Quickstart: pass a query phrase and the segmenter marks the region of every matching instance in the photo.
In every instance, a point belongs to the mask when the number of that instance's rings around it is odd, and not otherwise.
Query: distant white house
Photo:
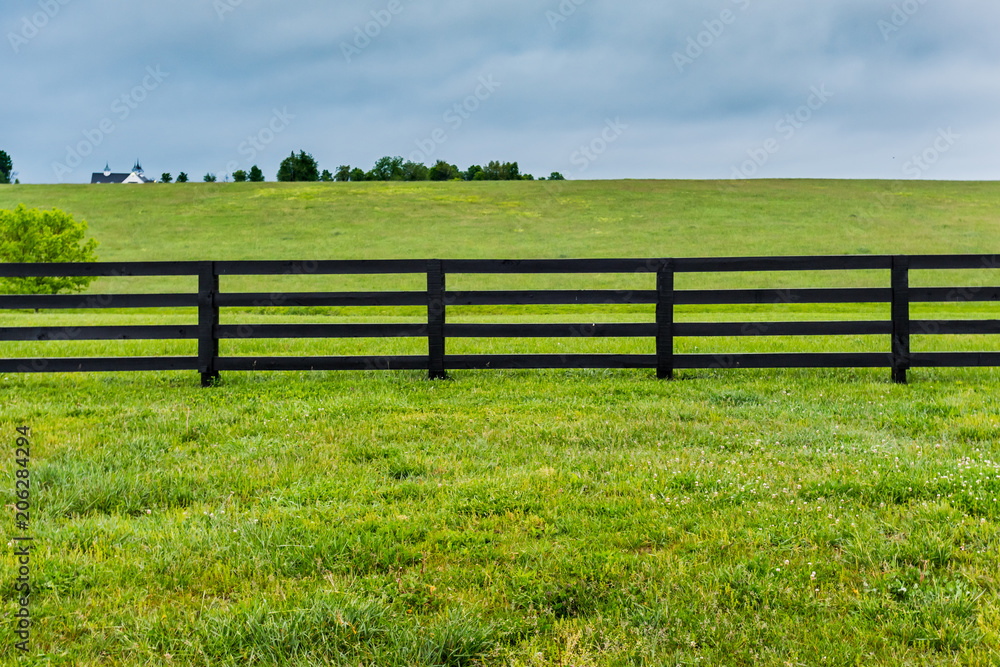
[[[112,173],[107,163],[104,172],[93,173],[91,184],[128,184],[132,183],[137,184],[155,183],[155,179],[147,179],[144,175],[143,170],[138,159],[130,173]]]

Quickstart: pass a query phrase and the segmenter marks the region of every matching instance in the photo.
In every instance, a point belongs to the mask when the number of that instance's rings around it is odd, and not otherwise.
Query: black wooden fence
[[[614,368],[655,369],[659,378],[671,378],[676,369],[745,368],[891,368],[893,380],[904,384],[910,367],[1000,367],[1000,352],[911,353],[910,332],[932,335],[1000,335],[1000,319],[911,321],[910,303],[1000,302],[1000,287],[910,288],[910,270],[1000,270],[1000,255],[941,256],[840,256],[818,257],[526,260],[412,260],[89,263],[85,264],[0,264],[0,277],[141,276],[198,276],[198,293],[86,295],[0,295],[0,309],[85,309],[198,308],[198,323],[184,326],[0,327],[0,341],[198,340],[197,357],[34,358],[0,359],[0,373],[197,370],[206,386],[225,371],[426,369],[431,378],[443,378],[448,370],[469,369]],[[655,322],[588,324],[448,324],[446,314],[451,306],[585,305],[640,304],[655,306]],[[674,317],[676,305],[786,304],[891,304],[891,319],[883,321],[677,323]],[[882,270],[891,272],[887,288],[799,289],[675,290],[676,273],[849,271]],[[268,357],[222,357],[219,342],[226,339],[291,339],[427,338],[428,354],[404,356]],[[674,337],[817,336],[859,336],[886,336],[885,353],[674,354]],[[292,294],[225,293],[220,290],[220,276],[426,274],[426,291],[308,293]],[[220,325],[220,308],[289,307],[427,307],[426,324],[326,324]],[[629,291],[593,290],[449,291],[445,276],[461,274],[606,274],[655,273],[657,289]],[[656,354],[530,354],[450,355],[445,352],[447,338],[543,338],[580,337],[655,338]]]

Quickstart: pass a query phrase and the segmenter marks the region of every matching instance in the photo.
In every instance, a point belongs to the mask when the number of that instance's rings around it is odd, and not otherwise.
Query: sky
[[[126,173],[138,159],[149,176],[185,171],[194,180],[259,165],[270,181],[289,152],[304,150],[331,172],[344,164],[369,169],[380,156],[396,156],[430,165],[440,158],[464,168],[493,160],[518,162],[522,172],[545,177],[555,170],[572,179],[876,178],[880,179],[991,180],[1000,178],[1000,4],[993,0],[713,0],[703,2],[650,0],[326,0],[173,0],[162,3],[83,0],[5,0],[0,7],[0,142],[23,183],[85,183],[106,164]]]

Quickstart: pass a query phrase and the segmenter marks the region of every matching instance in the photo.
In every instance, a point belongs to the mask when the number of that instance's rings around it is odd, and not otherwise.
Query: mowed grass
[[[996,665],[1000,659],[1000,370],[912,370],[910,386],[891,385],[888,370],[700,371],[663,383],[644,371],[539,371],[457,372],[437,383],[411,372],[226,374],[222,385],[203,391],[194,373],[0,376],[0,431],[7,442],[3,504],[13,504],[14,438],[19,425],[32,426],[33,650],[25,664],[112,665]],[[998,252],[1000,233],[996,184],[802,181],[725,184],[690,182],[205,186],[0,188],[0,205],[58,206],[88,220],[104,260],[678,256],[871,253]],[[415,341],[225,341],[224,354],[425,354],[426,342]],[[887,307],[791,306],[680,309],[680,320],[886,319]],[[449,310],[450,321],[651,321],[650,308],[543,308]],[[678,351],[888,350],[888,340],[862,339],[678,339]],[[89,312],[0,313],[4,326],[194,322],[193,311]],[[421,310],[285,310],[263,308],[223,314],[226,322],[420,321]],[[450,341],[449,352],[652,352],[651,341]],[[2,344],[2,356],[194,353],[188,342]],[[888,275],[862,273],[688,277],[688,286],[888,285]],[[449,288],[560,286],[649,289],[649,276],[542,278],[455,276]],[[420,278],[346,279],[293,278],[233,281],[226,289],[421,289]],[[914,349],[1000,350],[998,337],[919,337]],[[187,282],[108,278],[93,285],[93,292],[189,290]],[[914,306],[913,317],[1000,318],[995,305]],[[998,276],[986,272],[915,273],[914,284],[996,285]],[[13,589],[3,586],[0,661],[14,663]],[[4,582],[17,577],[10,553],[0,561]]]
[[[803,181],[651,181],[299,184],[195,184],[113,188],[102,186],[20,186],[0,189],[0,208],[12,208],[18,203],[41,208],[58,207],[88,221],[93,236],[100,241],[99,256],[105,261],[311,259],[663,257],[951,253],[996,252],[1000,241],[1000,188],[994,183],[847,181]],[[804,286],[802,277],[741,275],[715,278],[682,277],[677,287],[731,285]],[[356,288],[379,287],[386,284],[372,278],[335,280],[293,275],[277,285],[286,290],[334,287]],[[111,279],[97,282],[93,289],[156,291],[164,287],[194,288],[194,281]],[[874,271],[847,276],[815,274],[807,282],[848,286],[888,282]],[[514,287],[580,285],[569,278],[489,278],[487,284]],[[587,279],[586,286],[643,285],[642,277]],[[952,274],[925,273],[914,281],[947,284]],[[485,284],[470,277],[449,281],[452,289]],[[252,288],[252,280],[224,280],[225,289]],[[405,284],[399,277],[388,277],[388,285]],[[424,289],[418,279],[409,279],[411,288]]]

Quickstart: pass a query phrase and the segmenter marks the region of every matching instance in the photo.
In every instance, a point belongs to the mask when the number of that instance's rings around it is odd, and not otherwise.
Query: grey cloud
[[[368,167],[383,153],[410,155],[430,131],[445,126],[449,137],[433,154],[463,166],[492,159],[515,159],[536,175],[559,169],[572,177],[724,177],[761,142],[776,133],[775,124],[805,103],[813,86],[825,85],[836,94],[759,170],[759,176],[899,177],[899,157],[922,148],[940,127],[954,126],[964,138],[926,177],[990,179],[1000,172],[990,158],[1000,147],[1000,129],[994,119],[1000,46],[993,37],[1000,7],[984,0],[906,0],[919,9],[895,26],[892,15],[904,0],[819,0],[809,3],[774,0],[655,2],[651,0],[490,0],[479,2],[398,0],[401,10],[348,62],[343,49],[389,6],[389,0],[337,4],[312,0],[284,3],[227,0],[231,9],[220,16],[212,0],[184,0],[168,3],[68,3],[16,53],[7,39],[40,7],[37,0],[5,3],[0,10],[0,82],[7,93],[0,100],[0,147],[11,153],[24,182],[56,182],[53,166],[106,117],[116,128],[64,182],[84,182],[108,160],[121,169],[138,156],[151,171],[216,172],[248,157],[239,146],[266,126],[274,110],[287,108],[296,119],[253,157],[271,178],[288,151],[308,149],[329,169],[344,162]],[[171,75],[123,120],[111,110],[115,101],[141,83],[147,66],[160,66]],[[448,127],[443,114],[474,92],[480,76],[492,76],[502,84],[459,128]],[[630,128],[581,172],[573,162],[574,153],[598,137],[605,122],[619,116]],[[690,39],[705,45],[681,72],[674,54],[686,54]],[[732,20],[717,34],[724,10]]]

